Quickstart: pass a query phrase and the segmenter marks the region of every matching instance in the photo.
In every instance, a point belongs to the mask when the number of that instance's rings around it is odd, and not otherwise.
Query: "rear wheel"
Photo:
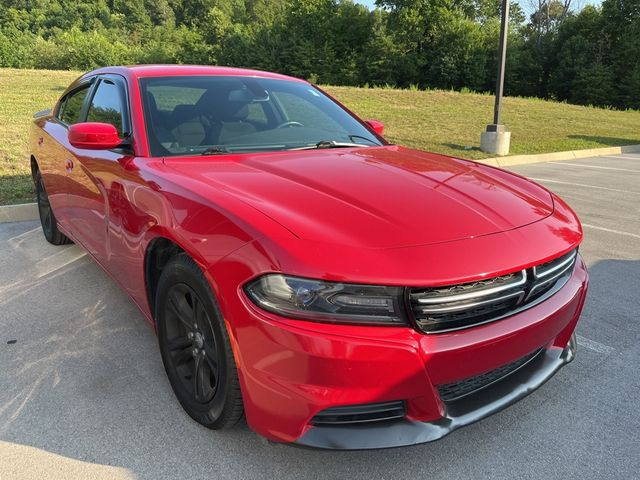
[[[230,342],[224,321],[209,285],[202,272],[192,259],[185,254],[179,254],[169,261],[161,273],[156,298],[156,314],[160,349],[165,369],[174,392],[185,411],[195,420],[208,428],[219,429],[233,426],[243,415],[243,406],[236,367]]]
[[[44,236],[49,243],[56,245],[61,245],[71,243],[70,239],[60,232],[58,228],[57,222],[50,204],[44,185],[41,174],[38,170],[35,175],[35,184],[39,216]]]

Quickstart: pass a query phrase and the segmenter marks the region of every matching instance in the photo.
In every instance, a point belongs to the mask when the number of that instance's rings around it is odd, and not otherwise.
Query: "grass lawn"
[[[386,126],[386,136],[390,141],[408,146],[470,159],[479,159],[489,157],[477,149],[481,132],[492,119],[493,97],[488,95],[442,91],[419,91],[384,89],[372,89],[326,86],[326,90],[362,117],[382,120]],[[633,144],[640,144],[640,111],[624,112],[570,105],[536,99],[504,98],[503,120],[512,132],[511,154],[526,154]],[[51,107],[67,85],[78,76],[80,72],[36,70],[0,69],[0,204],[19,203],[33,200],[33,190],[30,178],[27,143],[28,127],[34,112]]]
[[[62,92],[79,74],[78,72],[34,70],[0,69],[0,205],[5,204],[29,202],[34,200],[34,191],[31,179],[28,149],[28,136],[30,123],[36,111],[51,108]]]
[[[428,91],[419,91],[384,89],[368,89],[345,87],[327,87],[326,90],[363,118],[379,119],[385,123],[385,137],[396,143],[421,149],[469,159],[482,159],[491,156],[479,151],[480,134],[493,119],[494,96],[489,95],[432,90]],[[531,98],[506,97],[503,102],[503,121],[511,132],[510,155],[542,153],[633,144],[640,144],[640,111],[617,111],[573,105]]]

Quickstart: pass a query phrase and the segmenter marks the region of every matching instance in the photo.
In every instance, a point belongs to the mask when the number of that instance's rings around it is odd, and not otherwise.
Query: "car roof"
[[[121,66],[105,67],[87,73],[81,77],[84,77],[110,73],[119,74],[134,79],[148,77],[193,76],[242,76],[280,79],[292,81],[305,82],[303,80],[293,77],[265,71],[249,69],[220,66],[188,65],[158,65],[141,65]]]

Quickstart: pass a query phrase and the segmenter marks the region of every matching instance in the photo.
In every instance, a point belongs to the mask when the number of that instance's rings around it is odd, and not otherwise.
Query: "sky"
[[[596,5],[600,5],[602,2],[602,0],[573,0],[573,3],[578,6],[583,6],[589,4]],[[371,9],[375,7],[375,0],[353,0],[357,3],[365,5]],[[529,10],[528,6],[529,2],[528,0],[523,0],[519,2],[512,2],[513,3],[519,3],[525,12]]]
[[[375,0],[355,0],[356,3],[359,3],[365,5],[371,9],[372,8],[375,6]]]

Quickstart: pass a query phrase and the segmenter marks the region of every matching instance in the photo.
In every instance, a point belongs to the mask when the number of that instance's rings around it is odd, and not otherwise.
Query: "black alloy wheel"
[[[233,426],[243,414],[243,407],[236,367],[227,331],[218,306],[206,279],[194,261],[183,253],[169,261],[163,270],[158,286],[156,305],[156,312],[160,349],[164,365],[173,390],[184,409],[192,418],[208,428],[218,429]]]
[[[167,345],[172,365],[182,382],[182,387],[192,395],[197,402],[206,403],[212,399],[216,391],[222,373],[219,369],[221,363],[220,350],[213,332],[210,319],[204,309],[202,301],[191,287],[184,283],[176,283],[170,287],[166,304],[165,318],[167,335]]]
[[[70,243],[70,239],[59,231],[56,219],[50,204],[48,196],[46,192],[42,176],[39,171],[37,171],[34,178],[39,216],[44,236],[48,242],[54,245],[61,245]]]

